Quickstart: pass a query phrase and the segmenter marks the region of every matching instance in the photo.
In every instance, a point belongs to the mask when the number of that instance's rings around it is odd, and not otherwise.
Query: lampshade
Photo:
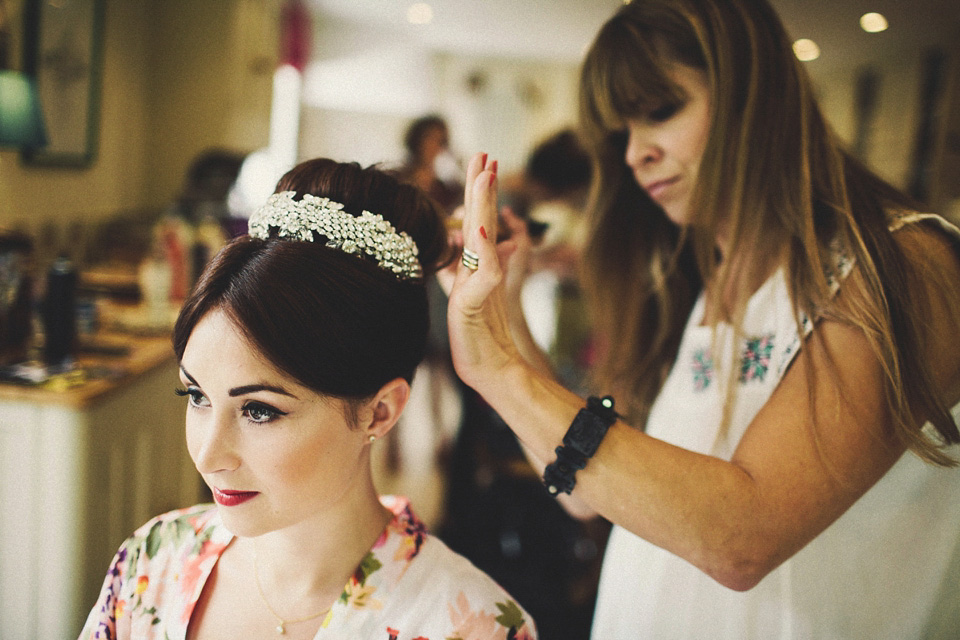
[[[33,77],[11,70],[0,70],[0,147],[25,148],[33,148],[47,146],[47,137],[42,112],[40,108],[36,86]]]

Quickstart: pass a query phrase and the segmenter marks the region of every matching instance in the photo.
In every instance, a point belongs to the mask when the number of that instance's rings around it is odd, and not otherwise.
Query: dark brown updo
[[[271,237],[265,240],[245,236],[232,240],[209,263],[182,308],[173,331],[174,351],[180,360],[195,325],[211,310],[224,310],[257,350],[275,367],[317,393],[359,402],[375,394],[385,383],[400,376],[409,382],[424,356],[429,322],[425,281],[449,260],[450,252],[441,215],[431,200],[415,187],[401,183],[380,169],[316,158],[297,165],[281,178],[276,191],[295,191],[297,200],[308,193],[344,204],[344,211],[358,217],[364,210],[381,215],[399,231],[408,233],[416,242],[425,280],[404,280],[367,259],[325,246],[323,241],[305,242]]]

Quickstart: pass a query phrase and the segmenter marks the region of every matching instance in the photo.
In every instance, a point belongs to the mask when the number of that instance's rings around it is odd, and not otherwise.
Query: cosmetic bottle
[[[71,365],[77,342],[76,307],[77,274],[71,261],[62,255],[55,260],[47,274],[47,285],[46,296],[41,306],[41,312],[44,328],[45,340],[43,352],[44,363],[49,367],[67,367]]]

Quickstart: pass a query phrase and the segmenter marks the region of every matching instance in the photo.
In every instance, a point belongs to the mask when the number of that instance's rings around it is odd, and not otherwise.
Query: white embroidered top
[[[852,638],[891,639],[960,637],[960,470],[932,466],[907,452],[882,479],[829,528],[749,591],[737,592],[724,587],[686,561],[647,542],[620,527],[614,528],[606,551],[592,634],[595,640],[655,638],[769,639]],[[776,273],[751,297],[745,315],[743,339],[737,342],[743,361],[733,377],[724,369],[734,345],[731,327],[719,326],[715,344],[710,327],[701,326],[704,310],[703,295],[690,315],[675,363],[651,411],[647,427],[648,434],[693,451],[730,459],[751,420],[768,400],[800,345],[783,270]],[[734,380],[738,387],[726,436],[720,433],[726,380]],[[960,242],[960,230],[938,217],[914,214],[895,219],[894,229],[923,220],[939,224]],[[840,259],[833,275],[835,289],[850,269],[850,262]],[[960,424],[959,404],[951,412]],[[715,358],[710,351],[714,344],[720,352]],[[957,458],[960,446],[947,452]]]

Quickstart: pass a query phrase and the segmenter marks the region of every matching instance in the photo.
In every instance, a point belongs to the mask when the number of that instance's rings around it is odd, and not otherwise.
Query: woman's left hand
[[[513,240],[496,243],[498,219],[496,192],[496,163],[488,160],[487,154],[477,153],[471,159],[467,168],[462,234],[464,249],[479,256],[478,269],[472,270],[461,262],[457,267],[448,305],[448,326],[453,362],[457,373],[464,382],[481,393],[484,384],[496,381],[507,367],[522,360],[510,334],[510,326],[504,288],[506,273],[506,262],[518,246]]]

